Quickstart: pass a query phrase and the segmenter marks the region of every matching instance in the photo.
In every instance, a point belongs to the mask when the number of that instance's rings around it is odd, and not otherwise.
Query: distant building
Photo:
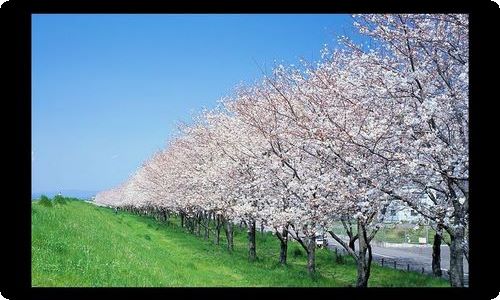
[[[384,223],[396,223],[398,222],[417,223],[424,218],[416,211],[402,204],[394,203],[389,206],[386,212],[384,219]]]
[[[386,211],[384,219],[384,223],[395,223],[400,222],[407,223],[411,223],[415,224],[426,219],[415,210],[411,208],[402,201],[393,201],[389,206]],[[422,193],[417,190],[414,190],[415,193],[421,195],[421,201],[432,205],[432,202],[428,195]]]
[[[426,219],[415,210],[411,208],[401,201],[393,201],[389,206],[386,211],[384,219],[384,223],[396,223],[400,222],[407,223],[417,223]],[[426,195],[422,195],[424,201],[431,202],[430,198]]]

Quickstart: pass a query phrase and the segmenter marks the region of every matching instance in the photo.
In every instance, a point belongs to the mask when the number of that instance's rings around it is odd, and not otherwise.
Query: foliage
[[[44,195],[41,195],[40,200],[37,202],[41,205],[47,207],[52,207],[52,204],[51,199]]]
[[[62,205],[66,204],[66,199],[68,198],[66,198],[61,195],[55,195],[53,199],[53,203],[56,204]]]
[[[345,262],[345,257],[342,255],[337,253],[335,256],[335,262],[338,264],[344,264]]]
[[[294,248],[294,249],[292,253],[293,257],[300,257],[304,256],[303,250],[302,250],[299,248]]]

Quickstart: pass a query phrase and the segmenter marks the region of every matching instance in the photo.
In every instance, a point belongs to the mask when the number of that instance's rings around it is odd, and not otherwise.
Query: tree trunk
[[[362,223],[358,221],[358,233],[359,245],[357,261],[357,280],[356,287],[368,287],[368,280],[370,275],[371,261],[372,257],[371,252],[371,248],[367,239],[366,229]]]
[[[433,274],[437,277],[441,277],[442,276],[441,263],[441,255],[440,251],[442,236],[442,229],[438,226],[437,230],[434,236],[433,248],[432,257],[432,270]]]
[[[249,257],[249,261],[255,261],[256,259],[256,224],[255,220],[251,220],[249,223],[248,230],[248,237]]]
[[[277,233],[280,241],[280,264],[282,265],[286,265],[287,257],[287,248],[288,234],[287,227],[284,227],[282,233]]]
[[[450,279],[450,283],[452,287],[464,287],[463,261],[463,253],[462,244],[464,237],[464,228],[458,228],[453,231],[454,235],[451,235],[450,254],[450,266],[449,271]]]
[[[182,213],[180,213],[181,221],[181,227],[184,227],[185,220],[184,219],[184,214]]]
[[[195,234],[195,221],[193,216],[191,216],[187,218],[189,230],[191,234]]]
[[[354,251],[356,251],[355,247],[355,243],[356,239],[352,238],[350,238],[349,244],[349,248],[353,250]]]
[[[196,217],[196,234],[197,236],[201,236],[200,230],[201,228],[201,215],[199,212]]]
[[[315,275],[315,252],[316,246],[315,237],[313,236],[307,239],[307,267],[309,275]]]
[[[205,230],[204,239],[207,240],[209,239],[210,223],[210,215],[208,212],[205,216]]]
[[[219,245],[220,243],[220,231],[221,227],[220,216],[217,216],[216,219],[216,245]]]
[[[227,241],[227,247],[229,251],[233,251],[234,250],[233,235],[233,225],[231,221],[229,220],[227,220],[225,225],[225,230]]]

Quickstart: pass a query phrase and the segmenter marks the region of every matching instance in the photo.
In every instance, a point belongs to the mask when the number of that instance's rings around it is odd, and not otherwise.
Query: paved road
[[[384,266],[394,267],[394,261],[396,261],[396,268],[406,270],[409,263],[410,267],[410,270],[421,272],[423,267],[425,273],[431,273],[432,269],[432,246],[400,247],[383,247],[373,244],[372,249],[373,260],[379,264],[381,264],[384,258]],[[441,246],[441,265],[443,270],[446,271],[449,269],[449,264],[450,258],[449,247],[445,245],[446,246]],[[329,235],[327,238],[330,249],[334,250],[336,247],[343,250],[341,246],[332,238]],[[466,279],[466,283],[468,284],[468,262],[464,258],[464,271]],[[443,277],[448,278],[446,272],[442,272],[445,273]]]

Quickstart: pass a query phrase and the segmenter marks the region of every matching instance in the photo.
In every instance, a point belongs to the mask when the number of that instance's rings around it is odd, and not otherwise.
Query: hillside
[[[332,253],[322,249],[318,251],[317,260],[318,277],[313,279],[307,275],[305,254],[295,242],[289,246],[289,264],[286,268],[278,265],[279,242],[272,234],[257,235],[257,252],[259,260],[253,264],[247,261],[246,235],[244,231],[235,232],[235,252],[231,254],[227,252],[224,244],[217,246],[212,242],[185,232],[175,224],[169,225],[159,223],[153,219],[121,212],[116,215],[113,210],[78,201],[71,201],[66,204],[44,207],[37,203],[32,202],[32,285],[34,286],[127,287],[131,286],[148,287],[186,286],[190,287],[209,286],[318,286],[336,287],[349,286],[355,284],[356,274],[355,265],[349,259],[340,264],[336,262]],[[447,282],[418,274],[378,267],[374,265],[368,286],[449,286]]]

